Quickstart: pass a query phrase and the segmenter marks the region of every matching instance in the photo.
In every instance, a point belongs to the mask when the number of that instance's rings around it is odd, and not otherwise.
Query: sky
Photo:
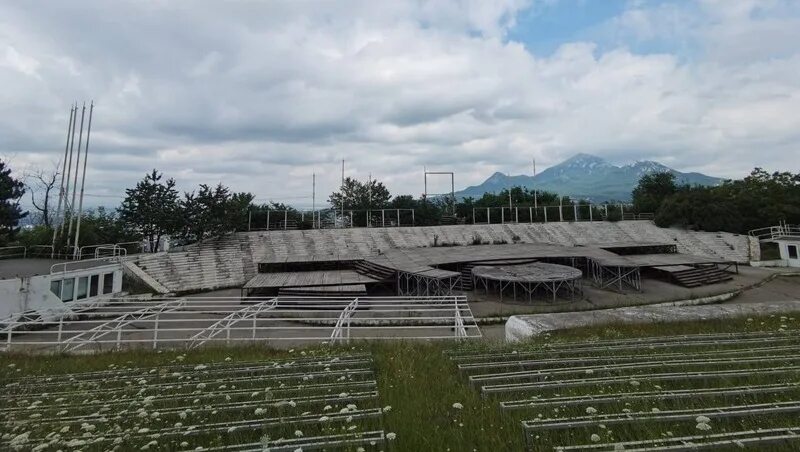
[[[394,194],[422,194],[424,171],[454,171],[456,189],[478,184],[495,172],[530,175],[533,158],[539,171],[578,153],[592,153],[617,164],[652,159],[682,171],[696,171],[727,178],[743,178],[755,165],[769,170],[800,171],[800,1],[790,0],[629,0],[427,0],[253,1],[73,0],[69,1],[0,1],[0,155],[19,174],[58,166],[62,157],[71,103],[95,101],[86,185],[87,204],[116,206],[128,188],[154,168],[175,179],[181,191],[221,182],[235,190],[255,193],[257,202],[277,201],[305,207],[312,204],[312,174],[316,174],[316,206],[340,183],[342,159],[348,177],[381,179]],[[449,177],[429,179],[429,192],[449,192]]]

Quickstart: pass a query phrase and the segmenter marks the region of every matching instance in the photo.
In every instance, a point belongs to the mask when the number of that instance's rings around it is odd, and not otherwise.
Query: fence
[[[66,247],[62,249],[55,248],[51,245],[14,246],[4,247],[0,247],[0,259],[29,258],[78,260],[96,259],[103,257],[126,256],[130,254],[136,254],[143,251],[143,244],[140,242],[123,242],[119,243],[88,245],[78,248],[74,246]]]
[[[310,210],[270,210],[251,212],[248,219],[248,231],[265,230],[323,229],[328,228],[381,227],[415,226],[416,222],[414,209],[390,209],[347,209],[343,211],[334,209]]]
[[[800,239],[800,225],[791,225],[783,223],[779,225],[756,229],[749,231],[749,235],[756,238],[760,241],[767,241],[792,238]]]
[[[16,349],[53,350],[68,352],[91,349],[110,350],[126,347],[176,347],[195,348],[207,343],[225,344],[271,342],[322,342],[360,340],[418,339],[435,340],[457,340],[482,336],[464,296],[425,297],[285,297],[263,298],[218,298],[206,297],[145,299],[123,298],[113,299],[78,317],[69,310],[48,318],[34,315],[7,320],[0,332],[0,341],[4,341],[6,350]]]
[[[573,221],[596,221],[607,220],[615,218],[622,219],[633,214],[625,211],[633,208],[626,204],[573,204],[572,205],[540,206],[481,207],[471,208],[471,218],[466,219],[473,224],[538,223]],[[645,218],[645,214],[639,214],[640,217],[630,219],[652,219],[652,213],[649,218]]]

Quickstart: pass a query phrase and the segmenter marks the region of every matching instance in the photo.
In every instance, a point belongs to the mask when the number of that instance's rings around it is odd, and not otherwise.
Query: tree
[[[342,208],[342,200],[344,200],[344,210],[355,210],[378,209],[385,208],[391,197],[387,188],[380,182],[374,179],[366,183],[347,177],[339,192],[333,192],[329,197],[329,202],[332,208],[338,209]]]
[[[722,185],[711,187],[679,187],[675,193],[664,199],[655,216],[656,224],[663,227],[677,225],[711,231],[725,231],[737,233],[745,233],[753,229],[775,225],[782,221],[790,223],[800,223],[800,175],[787,172],[779,172],[769,173],[757,167],[744,180],[726,181]]]
[[[31,202],[35,209],[39,212],[38,221],[48,229],[51,227],[53,217],[52,206],[50,199],[53,193],[58,176],[61,174],[55,164],[53,171],[47,171],[43,169],[37,169],[25,175],[27,181],[26,185],[31,195]]]
[[[243,230],[247,229],[248,211],[254,198],[252,194],[243,192],[231,194],[229,189],[220,183],[214,188],[202,183],[198,191],[184,194],[184,199],[180,202],[182,223],[182,237],[187,240],[202,240],[238,230]]]
[[[126,196],[118,210],[120,218],[128,229],[141,235],[148,243],[151,252],[157,251],[163,237],[181,231],[179,196],[173,179],[162,180],[163,175],[154,169],[151,173],[147,174],[143,180],[137,183],[136,188],[126,189]]]
[[[675,182],[675,175],[670,172],[657,172],[643,175],[632,193],[632,199],[635,210],[642,213],[656,213],[664,200],[675,193],[678,188]]]
[[[27,212],[23,212],[19,205],[19,201],[25,192],[25,188],[24,183],[16,179],[11,176],[11,169],[7,167],[6,163],[0,160],[0,242],[5,243],[12,238],[17,229],[20,220],[29,214]]]

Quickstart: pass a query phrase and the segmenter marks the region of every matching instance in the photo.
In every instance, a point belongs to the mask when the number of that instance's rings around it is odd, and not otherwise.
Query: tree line
[[[717,186],[699,186],[677,185],[673,173],[656,173],[643,176],[632,194],[634,208],[642,212],[651,212],[655,214],[655,223],[662,227],[674,226],[709,231],[723,231],[737,233],[744,233],[757,228],[776,225],[782,221],[792,224],[800,224],[800,175],[789,172],[777,172],[769,173],[760,168],[756,168],[742,180],[728,180]]]

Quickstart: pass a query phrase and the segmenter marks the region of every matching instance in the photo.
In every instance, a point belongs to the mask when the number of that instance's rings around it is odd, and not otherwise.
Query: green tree
[[[675,180],[675,175],[670,172],[658,172],[643,175],[634,189],[632,193],[632,199],[635,211],[643,213],[656,213],[664,201],[678,190]]]
[[[342,201],[344,201],[344,210],[351,210],[380,209],[386,207],[391,197],[387,188],[380,182],[374,179],[365,183],[348,177],[339,191],[332,193],[329,197],[329,202],[332,207],[338,209],[342,207]]]
[[[231,194],[229,188],[221,184],[213,188],[205,184],[201,184],[198,192],[184,193],[184,198],[180,201],[181,215],[181,236],[187,240],[202,240],[238,230],[246,230],[249,210],[254,196],[249,193],[237,193]]]
[[[163,180],[163,175],[154,169],[152,173],[148,173],[142,181],[138,182],[135,188],[126,189],[126,196],[118,210],[121,221],[132,232],[144,238],[149,243],[149,249],[153,252],[157,251],[163,237],[179,232],[181,228],[181,221],[179,195],[172,178]]]
[[[16,179],[11,176],[11,169],[0,159],[0,243],[6,243],[12,239],[18,228],[19,221],[23,218],[28,215],[28,212],[23,212],[19,205],[19,201],[25,192],[25,187],[23,182]]]
[[[711,231],[725,231],[737,233],[745,233],[752,229],[775,225],[782,221],[790,223],[800,223],[800,175],[787,172],[768,173],[760,168],[755,168],[748,176],[741,180],[726,181],[721,186],[707,187],[679,187],[676,192],[665,199],[656,213],[656,224],[663,227],[675,225]]]

